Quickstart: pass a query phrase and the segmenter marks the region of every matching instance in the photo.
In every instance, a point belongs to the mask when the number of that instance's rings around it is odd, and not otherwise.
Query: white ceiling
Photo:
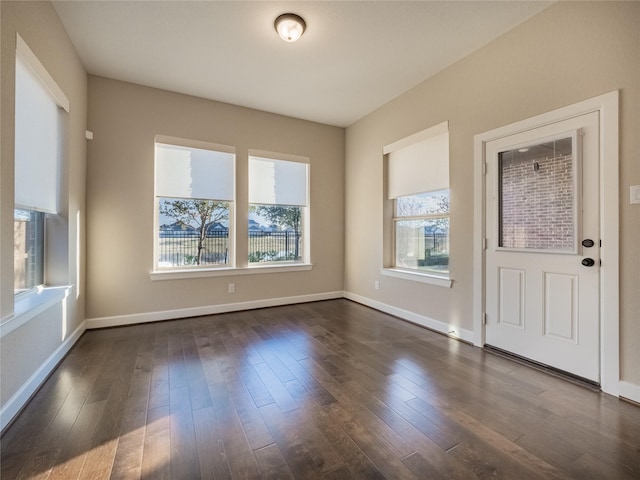
[[[53,1],[54,6],[88,72],[92,74],[338,126],[348,125],[548,7],[553,2],[541,1],[278,1]],[[297,43],[286,43],[277,36],[273,26],[274,18],[285,12],[297,13],[306,19],[307,31]]]

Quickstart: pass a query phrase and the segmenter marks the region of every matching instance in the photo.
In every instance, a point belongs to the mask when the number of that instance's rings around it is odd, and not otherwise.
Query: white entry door
[[[487,163],[486,186],[486,344],[599,383],[600,379],[600,307],[599,160],[599,112],[594,112],[495,140],[486,144],[485,158]]]

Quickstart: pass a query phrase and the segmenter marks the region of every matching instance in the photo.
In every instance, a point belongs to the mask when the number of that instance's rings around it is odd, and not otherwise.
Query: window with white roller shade
[[[155,269],[190,269],[228,267],[234,263],[234,245],[235,155],[234,148],[200,141],[157,136],[155,146],[155,178],[156,218]]]
[[[249,250],[248,261],[249,265],[262,265],[266,263],[294,262],[301,263],[309,260],[309,238],[308,234],[309,218],[308,212],[309,196],[308,186],[309,180],[309,166],[307,157],[251,152],[248,159],[249,213]]]
[[[13,271],[14,291],[16,295],[28,292],[46,284],[45,249],[51,240],[63,242],[56,229],[46,229],[46,214],[59,214],[62,209],[59,203],[61,199],[60,185],[61,168],[65,145],[66,114],[70,108],[69,100],[21,36],[16,34],[15,69],[14,165],[14,266]]]
[[[383,152],[387,157],[387,199],[393,202],[392,217],[393,245],[393,268],[412,271],[416,273],[427,273],[447,278],[449,274],[449,139],[448,122],[444,122],[433,127],[400,140],[384,147]]]

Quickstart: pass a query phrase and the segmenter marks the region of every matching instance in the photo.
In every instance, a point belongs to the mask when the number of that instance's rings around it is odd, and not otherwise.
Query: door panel
[[[573,343],[577,343],[577,336],[578,288],[578,277],[574,275],[570,275],[545,272],[544,279],[545,284],[544,309],[544,334],[558,339],[571,341]]]
[[[499,295],[500,293],[499,321],[504,324],[524,329],[524,308],[525,300],[524,296],[525,292],[525,271],[521,269],[514,269],[500,268],[499,280],[500,284]]]
[[[486,188],[487,200],[486,226],[487,238],[486,263],[486,298],[487,322],[485,330],[487,344],[596,382],[600,380],[599,305],[599,148],[598,113],[594,112],[499,139],[486,144],[485,156],[487,163]],[[593,247],[582,246],[583,239],[594,239]],[[593,259],[592,266],[582,264],[586,258]]]

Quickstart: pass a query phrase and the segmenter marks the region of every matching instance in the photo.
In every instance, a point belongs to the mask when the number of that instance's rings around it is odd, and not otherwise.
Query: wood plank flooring
[[[1,439],[1,479],[7,479],[340,479],[640,479],[640,408],[421,328],[347,300],[328,301],[86,332]]]

